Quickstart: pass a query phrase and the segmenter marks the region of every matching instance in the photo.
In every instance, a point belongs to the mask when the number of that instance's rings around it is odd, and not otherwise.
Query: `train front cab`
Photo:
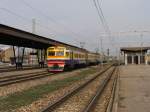
[[[65,62],[65,49],[66,51],[65,47],[49,47],[47,51],[47,59],[48,71],[51,72],[60,72],[64,70]]]

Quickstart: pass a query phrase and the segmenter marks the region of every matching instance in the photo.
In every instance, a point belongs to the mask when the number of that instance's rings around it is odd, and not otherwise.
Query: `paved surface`
[[[150,65],[129,65],[127,66],[123,66],[121,67],[120,80],[119,97],[119,101],[118,112],[150,112]]]

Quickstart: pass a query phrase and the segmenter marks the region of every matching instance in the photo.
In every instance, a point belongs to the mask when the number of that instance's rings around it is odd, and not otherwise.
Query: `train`
[[[79,48],[66,47],[60,46],[52,46],[47,48],[47,61],[48,71],[51,72],[60,72],[70,69],[76,68],[78,67],[82,67],[90,65],[95,65],[99,63],[100,63],[100,55],[99,53],[95,53],[85,50],[87,49]]]

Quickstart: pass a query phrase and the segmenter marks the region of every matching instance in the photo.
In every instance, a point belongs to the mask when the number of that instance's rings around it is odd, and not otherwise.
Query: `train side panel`
[[[59,72],[64,71],[67,67],[67,69],[69,68],[82,67],[80,66],[92,65],[97,64],[99,59],[99,54],[88,52],[86,50],[76,49],[69,48],[57,46],[52,46],[54,47],[49,47],[47,50],[47,59],[48,71],[51,72]]]

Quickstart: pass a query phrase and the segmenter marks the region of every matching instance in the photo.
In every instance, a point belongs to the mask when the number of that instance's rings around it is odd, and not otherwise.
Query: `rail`
[[[58,100],[53,103],[49,105],[44,109],[40,112],[50,112],[54,110],[60,105],[64,102],[69,98],[75,94],[90,83],[98,77],[104,73],[113,66],[110,66],[108,67],[92,78],[84,83],[78,87],[74,88],[74,89],[63,96],[58,99]]]

